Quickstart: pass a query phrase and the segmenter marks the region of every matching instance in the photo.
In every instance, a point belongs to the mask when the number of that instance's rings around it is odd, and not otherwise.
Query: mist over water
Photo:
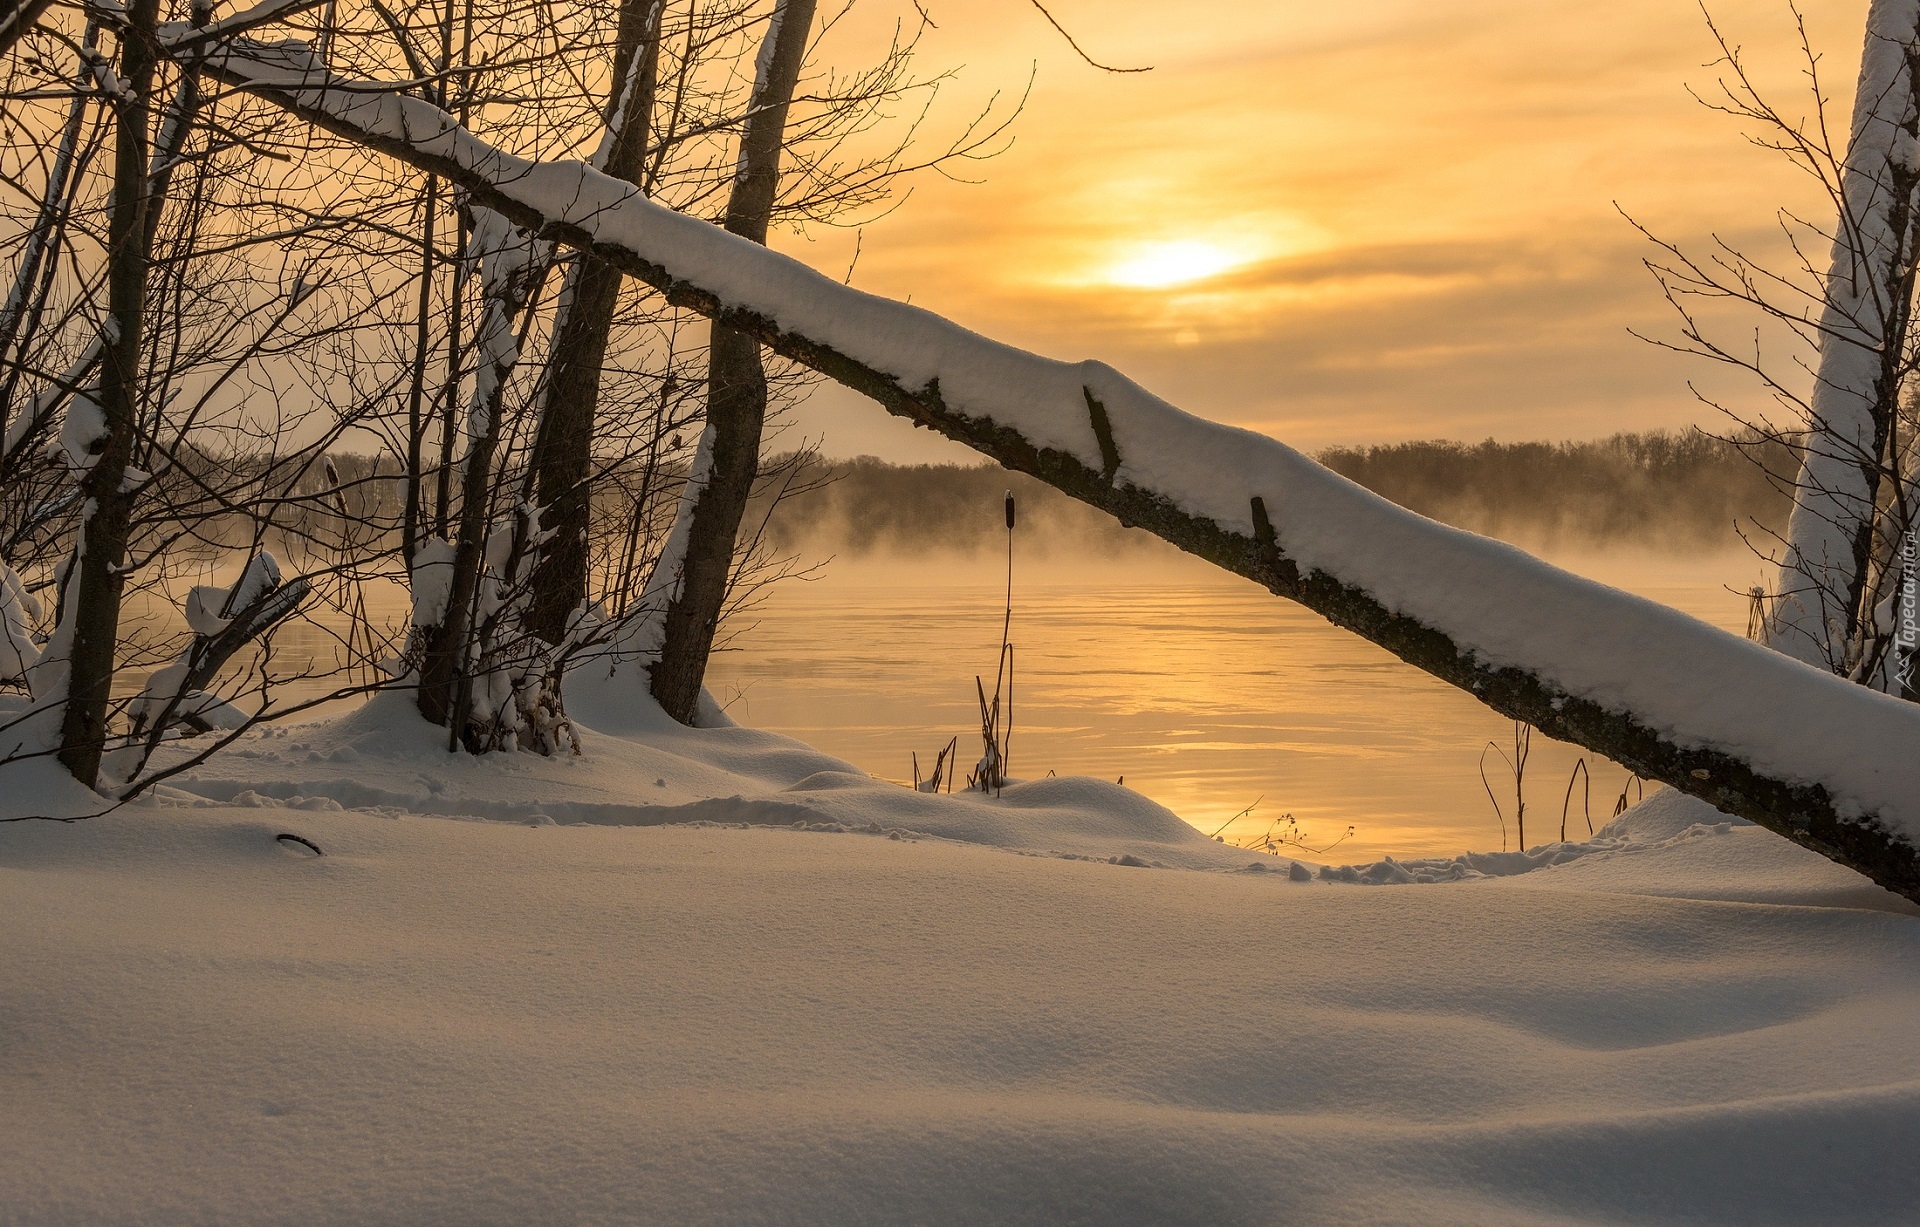
[[[1584,554],[1628,548],[1664,554],[1734,552],[1742,547],[1736,524],[1758,541],[1768,538],[1753,525],[1784,526],[1790,507],[1783,482],[1768,475],[1795,473],[1798,460],[1784,444],[1752,438],[1722,439],[1698,433],[1647,432],[1579,442],[1475,443],[1434,440],[1323,451],[1317,458],[1334,471],[1419,514],[1538,552]],[[1131,529],[1033,478],[990,465],[893,465],[869,457],[812,467],[798,494],[759,511],[771,546],[811,557],[933,559],[1004,549],[1001,497],[1010,490],[1021,506],[1020,545],[1030,558],[1072,560],[1165,556],[1165,544],[1144,531]]]
[[[1514,774],[1489,743],[1514,756],[1514,725],[1465,695],[1317,616],[1021,475],[991,467],[895,466],[863,459],[834,466],[828,483],[777,507],[766,526],[770,544],[822,566],[815,581],[777,586],[709,669],[709,688],[743,722],[793,735],[881,777],[906,782],[957,734],[964,768],[981,756],[975,675],[991,690],[1005,607],[1004,491],[1018,498],[1012,632],[1016,660],[1012,775],[1085,774],[1123,780],[1204,830],[1245,842],[1281,828],[1303,844],[1298,854],[1344,860],[1519,847]],[[1479,444],[1428,442],[1326,452],[1320,459],[1347,476],[1423,514],[1520,545],[1562,567],[1674,607],[1739,635],[1748,627],[1748,591],[1768,570],[1739,539],[1735,523],[1782,523],[1787,506],[1760,466],[1790,467],[1792,455],[1702,436],[1651,433],[1581,443]],[[1587,781],[1569,786],[1582,750],[1533,734],[1524,776],[1528,846],[1560,837],[1582,836],[1607,820],[1630,775],[1623,767],[1587,754]]]

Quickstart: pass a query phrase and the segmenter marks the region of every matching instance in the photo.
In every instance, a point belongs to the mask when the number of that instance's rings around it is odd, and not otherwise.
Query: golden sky
[[[925,69],[960,68],[927,129],[948,132],[993,88],[1017,92],[1038,73],[1010,151],[976,167],[977,185],[923,178],[900,210],[865,228],[854,285],[931,307],[981,332],[1061,359],[1102,358],[1187,410],[1264,431],[1298,446],[1435,437],[1564,438],[1713,420],[1686,389],[1689,378],[1754,403],[1748,385],[1628,337],[1626,328],[1672,335],[1671,315],[1639,260],[1651,250],[1616,211],[1616,204],[1663,236],[1699,247],[1714,233],[1752,249],[1780,251],[1775,211],[1787,205],[1817,218],[1828,210],[1816,184],[1744,140],[1739,123],[1701,107],[1686,91],[1710,92],[1719,69],[1700,9],[1688,0],[1368,0],[1222,0],[1175,5],[1134,0],[1051,0],[1048,7],[1098,60],[1154,70],[1115,76],[1084,65],[1026,0],[922,0],[938,26],[922,42]],[[1784,111],[1811,109],[1785,0],[1731,0],[1711,7]],[[835,454],[874,452],[900,459],[966,455],[836,390],[818,395],[801,420]],[[1804,1],[1833,115],[1844,125],[1861,43],[1866,0]],[[853,236],[818,230],[777,244],[824,271],[845,272]],[[888,0],[867,0],[827,51],[850,65],[873,30],[892,22]]]

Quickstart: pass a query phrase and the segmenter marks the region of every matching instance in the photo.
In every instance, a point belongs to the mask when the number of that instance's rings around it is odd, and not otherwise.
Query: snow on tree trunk
[[[618,696],[623,689],[626,702],[643,701],[648,691],[650,672],[665,642],[667,610],[679,598],[683,584],[686,554],[696,508],[711,478],[716,429],[710,422],[702,431],[687,480],[681,490],[672,526],[642,590],[629,613],[603,646],[594,652],[584,668],[605,673],[595,682]]]
[[[26,685],[34,666],[42,653],[33,638],[33,625],[42,613],[40,602],[26,587],[11,567],[0,562],[0,682]]]
[[[231,586],[197,585],[189,590],[181,611],[196,640],[177,660],[153,672],[128,711],[134,736],[151,729],[156,740],[174,715],[189,716],[192,708],[176,711],[186,695],[196,656],[211,642],[228,632],[241,612],[253,613],[255,604],[281,587],[282,573],[277,559],[267,551],[257,552]]]
[[[536,281],[545,271],[550,245],[519,229],[505,215],[477,205],[468,256],[479,263],[486,309],[473,345],[480,359],[466,421],[467,448],[458,463],[462,495],[459,524],[440,621],[427,633],[419,681],[418,704],[422,714],[435,723],[457,727],[462,715],[458,692],[460,678],[478,656],[473,650],[474,607],[489,534],[494,455],[501,431],[503,387],[519,359],[516,323],[526,307]]]
[[[129,709],[132,736],[124,748],[108,753],[101,773],[123,791],[138,775],[170,729],[181,723],[196,731],[238,727],[246,722],[245,714],[209,690],[220,670],[235,654],[297,610],[312,588],[304,576],[283,583],[281,565],[271,553],[263,550],[254,555],[231,586],[199,585],[189,590],[182,612],[195,638],[174,661],[153,672]]]
[[[1920,707],[1871,691],[1657,604],[1562,571],[1515,548],[1435,523],[1371,494],[1270,437],[1189,416],[1100,363],[1052,361],[982,337],[926,310],[863,293],[725,230],[664,208],[580,163],[530,163],[487,145],[430,105],[364,83],[346,89],[301,49],[237,44],[209,61],[208,71],[329,130],[460,183],[480,202],[653,285],[672,303],[699,311],[929,427],[1306,606],[1547,735],[1581,745],[1856,868],[1888,888],[1920,900]]]
[[[1875,607],[1881,603],[1867,589],[1875,551],[1875,522],[1888,439],[1899,408],[1900,380],[1913,289],[1914,193],[1920,146],[1916,144],[1916,21],[1920,19],[1920,0],[1872,0],[1841,186],[1842,204],[1820,322],[1820,354],[1769,643],[1795,658],[1842,675],[1885,674]]]

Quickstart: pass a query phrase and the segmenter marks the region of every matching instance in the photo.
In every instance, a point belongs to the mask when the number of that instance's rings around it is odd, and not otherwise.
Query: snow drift
[[[1903,1222],[1920,1190],[1909,1141],[1920,1128],[1920,1081],[1897,1055],[1920,1045],[1920,910],[1830,862],[1668,791],[1649,798],[1566,863],[1443,885],[1365,888],[1271,871],[1286,863],[1215,845],[1150,803],[1095,780],[1041,780],[994,798],[928,797],[869,779],[801,745],[746,728],[687,729],[635,710],[625,737],[587,731],[581,758],[456,757],[397,695],[338,722],[263,731],[155,797],[86,823],[0,825],[0,1099],[0,1217],[9,1222],[1319,1222],[1324,1223]],[[1,806],[86,805],[70,781],[14,764]]]

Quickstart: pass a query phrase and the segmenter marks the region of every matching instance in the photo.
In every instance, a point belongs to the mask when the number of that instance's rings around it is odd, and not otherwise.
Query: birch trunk
[[[1872,0],[1841,188],[1842,202],[1820,324],[1820,349],[1809,424],[1788,532],[1769,644],[1803,662],[1870,683],[1882,672],[1874,618],[1878,600],[1869,581],[1874,572],[1876,509],[1884,494],[1887,450],[1897,417],[1913,289],[1914,201],[1916,178],[1916,19],[1920,17],[1920,0]]]
[[[474,606],[489,527],[494,457],[501,433],[503,388],[518,360],[515,327],[545,266],[545,244],[513,232],[512,223],[499,214],[477,207],[469,256],[481,262],[486,305],[474,346],[482,357],[468,414],[467,447],[460,463],[459,517],[448,593],[441,621],[429,631],[419,677],[418,708],[429,722],[452,727],[454,737],[461,736],[456,696],[463,670],[470,663]]]

